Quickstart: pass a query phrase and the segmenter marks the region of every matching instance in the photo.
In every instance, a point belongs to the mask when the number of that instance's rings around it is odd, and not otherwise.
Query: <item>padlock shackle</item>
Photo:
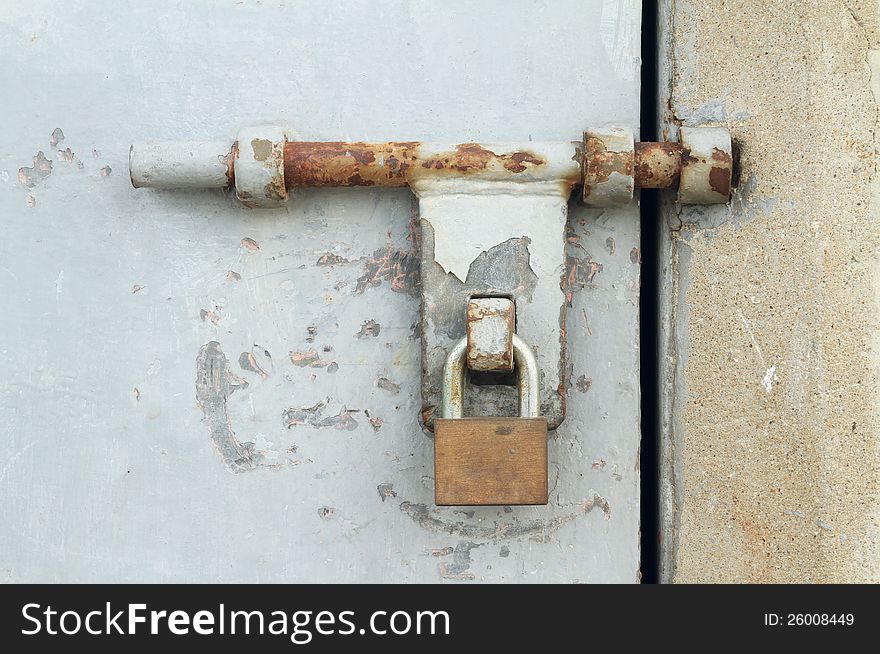
[[[511,338],[518,384],[518,396],[519,416],[525,418],[536,418],[540,415],[539,382],[539,368],[533,351],[529,345],[514,333]],[[444,366],[442,380],[441,417],[454,419],[463,417],[463,396],[465,384],[467,337],[463,337],[451,348]]]

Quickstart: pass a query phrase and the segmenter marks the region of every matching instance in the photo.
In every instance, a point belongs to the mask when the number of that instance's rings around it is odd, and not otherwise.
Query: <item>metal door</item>
[[[138,140],[233,139],[239,126],[281,121],[308,140],[576,140],[588,126],[612,123],[638,128],[640,3],[635,0],[543,2],[176,2],[132,4],[73,0],[7,5],[0,23],[3,69],[0,278],[2,353],[0,361],[0,577],[6,581],[636,582],[639,568],[639,237],[637,205],[597,211],[571,199],[565,275],[572,293],[567,325],[567,418],[550,439],[550,505],[541,507],[436,507],[433,503],[433,440],[420,426],[418,249],[417,208],[409,189],[324,189],[301,192],[286,208],[255,212],[220,191],[136,192],[127,177],[128,144]]]

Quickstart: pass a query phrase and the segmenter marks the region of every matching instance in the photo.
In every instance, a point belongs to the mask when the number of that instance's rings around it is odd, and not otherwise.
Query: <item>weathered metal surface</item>
[[[524,184],[442,177],[437,180],[419,180],[412,185],[419,198],[422,233],[421,254],[423,419],[429,430],[433,425],[433,408],[440,402],[442,370],[448,348],[466,334],[466,306],[473,296],[508,296],[517,306],[517,333],[536,350],[541,376],[542,412],[553,430],[562,422],[565,414],[563,377],[565,373],[564,331],[567,296],[559,283],[565,262],[565,238],[569,189],[563,181],[551,179]],[[480,387],[468,397],[475,415],[512,415],[516,394],[512,387],[489,385]]]
[[[233,149],[234,161],[234,179],[237,198],[246,206],[270,208],[280,206],[288,200],[288,191],[285,179],[284,150],[285,136],[283,128],[273,125],[244,127],[239,133],[237,143]]]
[[[232,184],[233,159],[234,155],[232,145],[222,142],[153,142],[132,144],[129,155],[129,172],[132,184],[135,188],[146,187],[162,189],[195,188],[226,188]]]
[[[314,3],[192,2],[126,6],[107,0],[35,1],[4,7],[4,146],[0,152],[0,209],[6,232],[0,247],[0,295],[17,308],[0,314],[5,353],[0,359],[0,494],[0,577],[3,581],[438,582],[635,582],[638,574],[638,216],[634,207],[598,211],[571,204],[566,244],[569,262],[548,279],[572,278],[566,338],[571,369],[561,390],[569,398],[566,422],[549,439],[550,503],[544,507],[460,509],[433,505],[433,441],[419,428],[419,216],[408,189],[305,189],[283,208],[248,212],[229,193],[134,190],[125,171],[131,141],[236,140],[237,127],[284,119],[305,140],[376,140],[406,134],[445,143],[567,141],[591,123],[638,124],[638,6],[629,3],[555,2],[551,10],[522,15],[499,2],[462,3],[453,13],[425,3]],[[402,56],[362,45],[386,41],[390,26],[409,36],[395,44]],[[578,65],[560,66],[559,52],[577,52]],[[448,48],[450,34],[460,34],[469,48]],[[357,52],[358,75],[351,75],[351,52]],[[279,50],[294,63],[279,68]],[[464,398],[479,402],[480,387]]]
[[[290,187],[361,186],[378,186],[399,187],[408,185],[407,174],[412,166],[418,165],[419,144],[414,142],[360,143],[331,142],[315,143],[287,141],[284,150],[285,180]]]
[[[434,473],[435,481],[435,503],[439,506],[503,506],[546,505],[548,501],[548,434],[546,418],[470,417],[455,419],[437,419],[436,429]]]
[[[680,143],[670,142],[635,142],[634,177],[635,186],[642,188],[678,188],[682,163],[681,153],[682,149]]]
[[[566,188],[583,185],[583,194],[590,206],[609,206],[629,203],[635,188],[678,188],[683,165],[699,166],[703,160],[675,142],[632,142],[631,132],[618,128],[587,131],[584,142],[510,144],[390,142],[380,143],[352,142],[311,142],[286,140],[280,127],[273,129],[272,158],[255,169],[262,174],[267,167],[272,173],[269,191],[254,184],[256,189],[277,204],[275,189],[283,184],[287,188],[370,186],[403,187],[418,179],[465,178],[477,177],[489,181],[544,181],[556,179]],[[129,167],[133,186],[165,189],[226,187],[234,184],[234,165],[239,156],[237,142],[228,148],[221,142],[199,142],[133,144]],[[692,141],[719,140],[718,128],[693,128],[689,134]],[[719,189],[724,183],[716,164],[711,182]],[[278,169],[278,151],[283,151],[283,174]],[[244,188],[242,192],[253,195],[254,189]],[[722,161],[715,152],[715,162]],[[263,138],[263,151],[268,148]]]
[[[540,413],[540,371],[533,349],[521,338],[513,333],[512,344],[517,371],[517,410],[520,417],[537,417]],[[466,361],[467,339],[463,338],[450,348],[442,370],[442,387],[441,411],[442,417],[451,419],[463,417],[464,412],[464,401],[466,382]]]
[[[730,195],[733,164],[732,147],[730,133],[726,128],[699,128],[683,127],[679,130],[682,149],[682,166],[678,197],[680,204],[722,204],[728,202]]]
[[[603,207],[625,205],[632,201],[635,186],[634,175],[634,139],[632,130],[619,127],[609,127],[602,129],[591,129],[584,134],[584,156],[583,173],[584,177],[583,198],[586,205]]]
[[[467,349],[466,360],[468,368],[475,371],[492,372],[509,372],[514,368],[513,336],[516,324],[514,302],[507,298],[473,298],[467,304]]]

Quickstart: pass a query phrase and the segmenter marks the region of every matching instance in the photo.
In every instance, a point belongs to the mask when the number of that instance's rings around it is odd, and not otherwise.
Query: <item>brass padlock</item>
[[[441,418],[435,419],[435,501],[437,505],[545,505],[548,499],[547,419],[539,416],[539,371],[533,350],[515,333],[512,342],[518,384],[520,417],[462,417],[467,338],[456,343],[447,357],[443,372]]]

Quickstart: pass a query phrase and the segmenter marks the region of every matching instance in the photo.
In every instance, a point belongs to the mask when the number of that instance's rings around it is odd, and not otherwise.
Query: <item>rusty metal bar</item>
[[[679,200],[685,204],[727,202],[733,165],[729,132],[720,128],[682,128],[682,142],[634,142],[631,132],[624,128],[602,128],[586,131],[583,141],[508,143],[504,144],[400,142],[309,142],[288,140],[283,130],[273,125],[242,129],[236,143],[161,143],[133,144],[130,155],[131,180],[135,187],[173,188],[198,187],[234,187],[240,200],[252,206],[275,206],[287,200],[289,190],[298,187],[339,187],[362,186],[393,187],[412,186],[418,193],[418,183],[427,179],[443,182],[447,178],[469,178],[495,182],[553,182],[569,187],[584,186],[583,198],[588,205],[613,206],[631,202],[635,188],[679,188]]]
[[[338,187],[361,186],[401,187],[408,186],[413,167],[441,169],[448,166],[451,171],[465,172],[484,165],[493,153],[478,144],[458,144],[448,157],[422,156],[420,142],[393,142],[377,143],[355,142],[310,142],[288,141],[284,148],[285,181],[288,188],[299,187]],[[670,188],[678,186],[682,164],[680,144],[672,142],[636,142],[635,147],[634,179],[636,188]],[[513,172],[522,171],[539,162],[538,158],[526,152],[519,152],[507,156],[506,167]]]
[[[634,178],[636,187],[645,188],[674,188],[678,186],[682,167],[682,147],[679,143],[671,142],[635,142]]]
[[[408,185],[407,172],[413,165],[417,165],[419,142],[388,142],[384,143],[344,142],[309,142],[287,141],[284,148],[284,161],[285,181],[288,187],[370,186],[402,187]]]

